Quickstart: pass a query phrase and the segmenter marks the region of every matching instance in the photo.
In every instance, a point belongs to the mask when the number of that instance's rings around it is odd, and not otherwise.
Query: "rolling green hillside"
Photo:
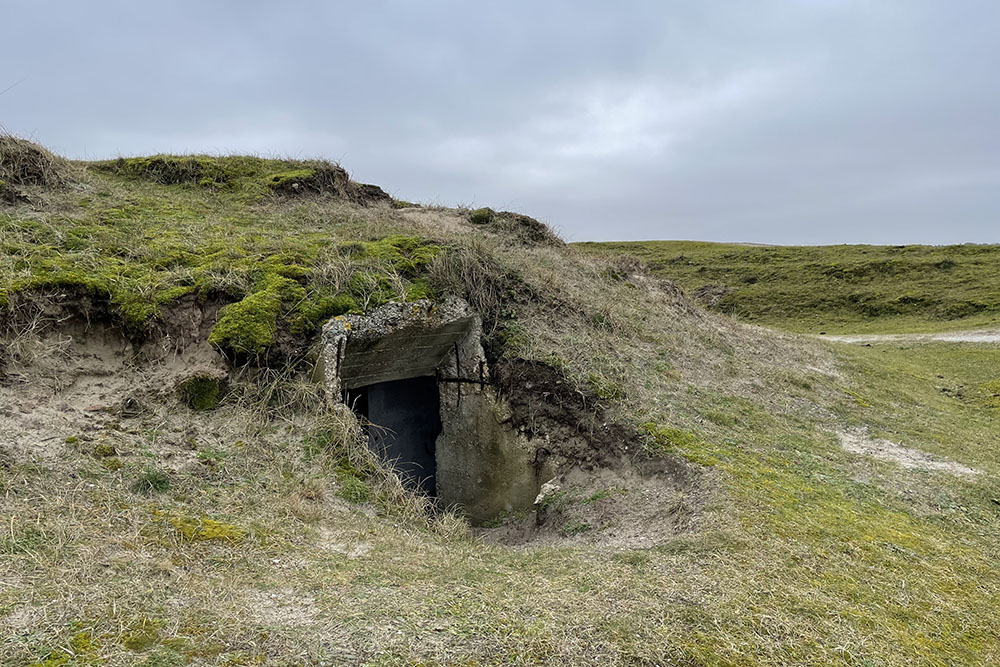
[[[0,664],[42,667],[233,665],[955,665],[1000,663],[1000,448],[1000,345],[901,341],[851,345],[769,330],[703,309],[683,291],[619,254],[626,248],[689,288],[725,281],[742,316],[798,330],[933,328],[991,322],[997,301],[995,248],[755,248],[688,243],[566,246],[541,223],[517,213],[412,205],[353,181],[336,164],[238,157],[160,156],[93,163],[69,163],[27,142],[0,135]],[[476,310],[487,367],[458,396],[494,396],[504,410],[483,420],[530,449],[542,498],[473,526],[463,511],[406,489],[386,462],[371,452],[363,421],[314,379],[319,331],[330,318],[361,316],[391,302],[414,302],[429,311],[458,296]]]
[[[642,259],[656,274],[675,281],[715,309],[760,324],[809,333],[920,331],[979,327],[1000,323],[1000,245],[919,246],[878,246],[856,245],[826,246],[764,246],[682,241],[575,243],[579,250],[596,255],[625,254]]]

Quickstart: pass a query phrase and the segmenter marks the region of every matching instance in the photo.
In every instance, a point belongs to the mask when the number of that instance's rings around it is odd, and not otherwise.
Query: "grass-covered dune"
[[[854,245],[822,246],[776,246],[677,241],[577,243],[580,250],[597,255],[626,254],[642,259],[657,274],[674,281],[701,298],[713,308],[753,322],[797,332],[819,333],[932,331],[993,325],[1000,322],[1000,245],[923,246],[919,245],[889,246]]]
[[[9,136],[0,141],[0,558],[0,663],[17,665],[580,664],[872,665],[989,664],[1000,661],[999,485],[1000,348],[949,344],[847,346],[766,330],[705,309],[631,258],[595,256],[565,245],[542,224],[522,214],[407,204],[349,179],[335,164],[230,156],[160,156],[85,163],[68,161]],[[480,526],[405,490],[388,468],[369,453],[355,418],[329,406],[311,376],[315,336],[328,317],[371,310],[386,302],[461,296],[483,315],[483,345],[514,425],[536,430],[565,413],[565,422],[548,431],[550,450],[560,450],[559,437],[601,445],[569,459],[541,517],[522,508]],[[990,286],[962,298],[990,303]],[[969,259],[952,255],[956,271],[969,269]]]

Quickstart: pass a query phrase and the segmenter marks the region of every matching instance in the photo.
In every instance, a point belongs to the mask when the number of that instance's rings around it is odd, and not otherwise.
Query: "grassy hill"
[[[701,308],[674,285],[628,260],[567,248],[541,224],[520,214],[411,205],[350,180],[336,165],[239,157],[172,156],[74,164],[8,137],[0,145],[0,621],[0,663],[37,665],[466,664],[987,664],[1000,660],[1000,579],[996,536],[1000,528],[1000,455],[996,449],[1000,356],[997,346],[943,344],[839,345],[750,326]],[[371,456],[354,417],[329,407],[311,376],[317,333],[326,319],[396,301],[464,297],[484,317],[483,342],[511,416],[525,431],[561,418],[547,445],[563,453],[559,491],[546,497],[543,517],[521,508],[481,526],[406,490],[384,464]],[[961,299],[992,304],[989,265],[975,273],[970,248],[945,275],[975,274],[984,288],[966,286]],[[192,394],[182,381],[199,368],[217,390]],[[829,318],[851,328],[848,310]],[[806,325],[796,310],[786,323]]]
[[[994,325],[1000,322],[1000,245],[918,246],[879,246],[857,245],[825,246],[763,246],[683,241],[647,241],[641,242],[581,243],[574,247],[594,255],[625,254],[642,259],[657,274],[674,281],[709,303],[712,308],[757,323],[798,332],[820,333],[933,331]]]

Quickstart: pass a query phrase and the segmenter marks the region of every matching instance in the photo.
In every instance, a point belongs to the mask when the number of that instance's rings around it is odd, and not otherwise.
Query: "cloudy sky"
[[[4,0],[0,63],[0,120],[5,127],[71,157],[92,158],[162,152],[252,153],[338,159],[358,180],[377,183],[401,199],[517,210],[548,221],[570,240],[673,238],[780,243],[1000,242],[1000,4],[994,0],[806,0],[597,2],[577,0],[307,2],[203,1],[140,2]]]

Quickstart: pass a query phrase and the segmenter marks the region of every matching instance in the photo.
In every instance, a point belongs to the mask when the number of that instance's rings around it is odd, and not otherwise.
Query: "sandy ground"
[[[980,474],[979,470],[911,448],[887,440],[871,438],[866,432],[858,430],[850,430],[838,433],[842,447],[849,452],[895,463],[905,468],[943,472],[963,476],[972,476]]]
[[[973,330],[933,333],[898,334],[832,335],[816,336],[825,340],[848,343],[917,343],[940,342],[975,343],[1000,343],[1000,330],[996,329]]]

